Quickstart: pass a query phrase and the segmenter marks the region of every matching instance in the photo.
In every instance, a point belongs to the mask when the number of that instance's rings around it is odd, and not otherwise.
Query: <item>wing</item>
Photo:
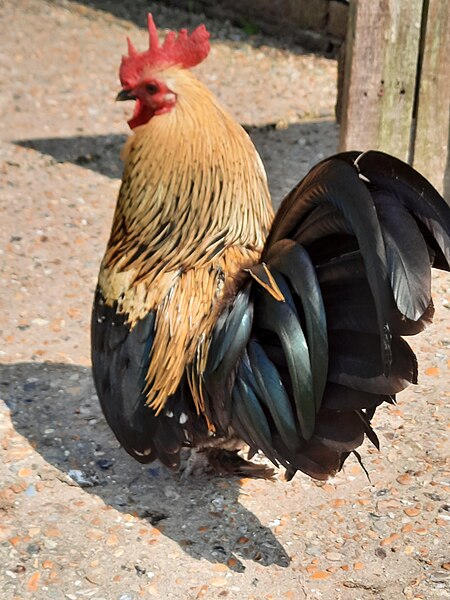
[[[169,468],[178,468],[180,448],[188,443],[189,435],[186,431],[185,418],[192,405],[192,400],[188,395],[188,387],[183,380],[176,393],[168,399],[163,413],[158,415],[146,404],[146,375],[150,364],[155,322],[155,312],[149,312],[146,317],[140,320],[131,329],[125,315],[119,313],[115,305],[110,307],[105,303],[101,290],[97,289],[94,301],[91,326],[93,378],[102,409],[108,423],[125,450],[138,461],[146,464],[158,458]]]

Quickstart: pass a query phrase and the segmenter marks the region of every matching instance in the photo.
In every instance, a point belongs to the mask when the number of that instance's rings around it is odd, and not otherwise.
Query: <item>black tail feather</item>
[[[340,154],[317,165],[284,200],[275,219],[263,257],[285,300],[276,299],[256,281],[252,283],[251,300],[255,307],[246,350],[241,352],[240,365],[235,372],[231,422],[253,449],[261,449],[275,463],[287,466],[287,479],[298,469],[318,479],[325,479],[339,470],[350,453],[355,453],[365,435],[379,449],[379,441],[370,423],[377,407],[384,402],[393,403],[398,392],[417,380],[417,362],[413,352],[400,336],[419,334],[432,320],[434,311],[430,288],[430,265],[449,270],[450,248],[450,209],[430,184],[410,167],[394,158],[378,152]],[[231,332],[225,320],[220,326]],[[226,336],[219,332],[215,340]]]

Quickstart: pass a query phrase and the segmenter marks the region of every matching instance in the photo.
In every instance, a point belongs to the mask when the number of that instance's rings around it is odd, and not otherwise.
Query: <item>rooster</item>
[[[243,459],[237,452],[245,445],[250,448],[248,459],[261,450],[275,466],[284,466],[288,480],[299,470],[321,481],[336,474],[367,437],[379,447],[370,422],[377,407],[417,380],[417,361],[403,337],[421,332],[432,320],[431,267],[450,270],[450,209],[430,183],[408,165],[382,152],[345,152],[322,161],[288,194],[274,218],[264,167],[248,135],[190,70],[209,55],[209,34],[204,26],[169,34],[161,45],[152,16],[148,17],[150,49],[139,53],[130,41],[120,67],[121,90],[116,100],[135,100],[134,114],[128,123],[133,132],[123,148],[124,171],[109,241],[101,266],[92,314],[92,357],[94,382],[106,420],[125,450],[142,464],[158,459],[170,469],[179,469],[181,448],[193,448],[220,472],[259,477],[272,477],[272,469]]]

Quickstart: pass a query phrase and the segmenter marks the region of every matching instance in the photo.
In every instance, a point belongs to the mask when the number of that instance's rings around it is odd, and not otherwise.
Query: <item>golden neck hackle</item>
[[[195,246],[200,242],[199,253],[203,254],[205,240],[214,245],[213,237],[221,235],[226,245],[238,244],[259,247],[263,245],[273,216],[263,167],[248,135],[218,104],[212,93],[187,70],[171,69],[161,75],[177,95],[176,108],[164,115],[154,117],[128,140],[123,152],[125,163],[124,184],[119,199],[124,215],[131,214],[134,221],[133,227],[141,227],[148,242],[154,236],[157,244],[161,237],[180,238],[179,243],[195,241]],[[170,223],[171,231],[162,231]]]

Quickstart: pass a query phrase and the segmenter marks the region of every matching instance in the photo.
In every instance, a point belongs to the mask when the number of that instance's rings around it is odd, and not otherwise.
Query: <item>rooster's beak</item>
[[[115,100],[118,101],[135,100],[136,98],[131,90],[122,89],[118,94]]]

